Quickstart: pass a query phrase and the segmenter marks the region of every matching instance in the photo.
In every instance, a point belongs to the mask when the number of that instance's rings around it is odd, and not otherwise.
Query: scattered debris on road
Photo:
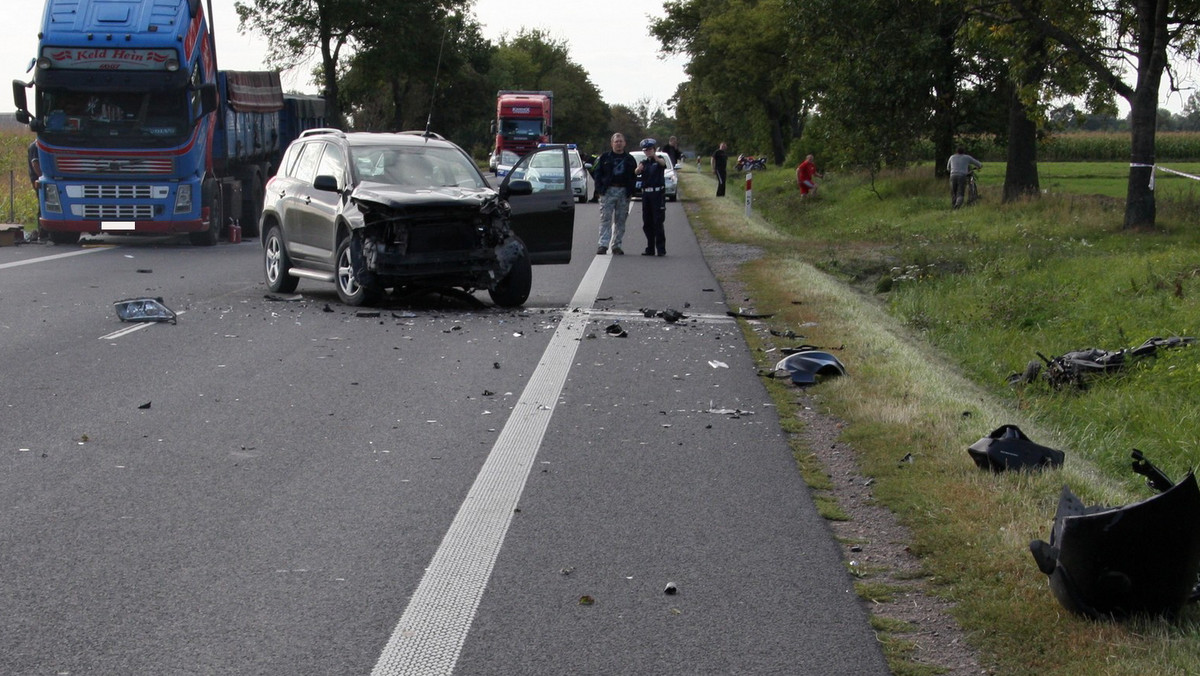
[[[121,322],[169,322],[173,324],[177,323],[176,313],[163,305],[163,298],[138,298],[115,301],[114,306]]]

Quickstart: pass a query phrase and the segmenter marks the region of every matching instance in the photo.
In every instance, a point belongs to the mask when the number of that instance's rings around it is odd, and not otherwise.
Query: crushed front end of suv
[[[531,293],[533,264],[569,262],[573,227],[573,196],[569,186],[530,182],[516,174],[506,177],[498,190],[491,187],[467,154],[455,144],[431,133],[345,133],[333,129],[309,130],[289,146],[275,176],[268,182],[261,224],[266,282],[273,292],[291,293],[301,278],[334,283],[340,300],[353,306],[375,303],[386,289],[457,288],[469,293],[485,289],[495,304],[505,307],[521,306]],[[566,147],[553,146],[538,151],[538,161],[569,163]]]

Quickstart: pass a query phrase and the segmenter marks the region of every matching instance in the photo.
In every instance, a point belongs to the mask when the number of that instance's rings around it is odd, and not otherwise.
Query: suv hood
[[[454,186],[436,187],[420,187],[398,186],[379,183],[363,182],[351,193],[350,198],[353,202],[373,204],[392,209],[419,208],[431,206],[450,206],[461,205],[478,209],[488,202],[497,200],[497,193],[489,188],[475,188],[467,189]]]

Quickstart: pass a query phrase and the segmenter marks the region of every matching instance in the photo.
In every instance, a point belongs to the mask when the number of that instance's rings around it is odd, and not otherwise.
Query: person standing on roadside
[[[636,171],[642,182],[642,205],[643,231],[647,239],[647,244],[642,256],[665,256],[665,171],[667,167],[667,159],[665,155],[656,152],[656,141],[652,137],[641,141],[640,146],[647,158],[638,165]]]
[[[682,154],[678,146],[677,136],[670,136],[667,144],[662,147],[660,152],[666,155],[672,167],[677,166],[682,156]]]
[[[814,161],[814,156],[810,153],[798,167],[796,172],[797,184],[802,198],[808,196],[816,191],[816,187],[814,179],[818,174]]]
[[[711,166],[717,180],[717,184],[716,197],[725,196],[727,173],[727,164],[728,158],[726,142],[721,142],[718,149],[713,155],[711,159]]]
[[[605,152],[599,157],[594,166],[594,177],[597,193],[600,197],[600,219],[597,255],[607,254],[611,241],[613,255],[620,255],[624,253],[621,247],[625,231],[630,199],[637,169],[637,162],[625,149],[626,140],[620,132],[613,134],[610,140],[611,150]]]
[[[981,168],[982,164],[978,160],[967,154],[964,147],[959,146],[954,154],[948,159],[947,168],[950,175],[950,184],[952,200],[952,208],[957,210],[962,204],[965,190],[970,173],[973,168]]]

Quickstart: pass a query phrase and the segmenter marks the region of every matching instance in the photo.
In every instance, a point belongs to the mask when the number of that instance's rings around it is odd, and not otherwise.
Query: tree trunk
[[[1154,227],[1156,220],[1156,208],[1155,197],[1151,184],[1154,170],[1155,156],[1154,151],[1156,128],[1155,130],[1157,103],[1156,90],[1147,97],[1140,87],[1131,109],[1131,163],[1127,187],[1126,207],[1123,227],[1126,229]],[[1141,100],[1148,98],[1149,102]]]
[[[332,33],[331,23],[327,15],[328,9],[323,2],[318,8],[318,30],[322,60],[323,97],[325,102],[325,115],[327,124],[332,128],[343,129],[343,123],[339,101],[339,88],[336,65],[336,49],[332,44],[334,40]]]
[[[936,70],[936,77],[934,85],[934,105],[931,134],[934,147],[934,169],[936,178],[943,179],[948,176],[946,161],[955,151],[954,135],[956,126],[954,108],[957,91],[957,74],[959,61],[955,51],[956,37],[962,13],[943,8],[943,17],[937,26],[939,48],[934,66]]]
[[[1131,164],[1127,189],[1127,200],[1123,228],[1153,228],[1156,220],[1155,196],[1151,184],[1154,169],[1157,114],[1157,98],[1163,71],[1166,65],[1166,49],[1168,42],[1168,0],[1137,0],[1138,69],[1136,86],[1129,100],[1131,108]]]
[[[1007,159],[1003,196],[1003,202],[1007,203],[1025,197],[1035,197],[1040,195],[1040,188],[1037,161],[1037,124],[1029,117],[1026,105],[1022,102],[1018,88],[1012,86],[1009,98]]]
[[[1029,106],[1023,97],[1023,90],[1030,88],[1040,89],[1045,74],[1047,58],[1046,41],[1042,36],[1031,35],[1024,42],[1024,66],[1017,73],[1017,81],[1008,85],[1009,93],[1007,163],[1003,197],[1005,203],[1026,197],[1036,197],[1040,195],[1040,190],[1037,161],[1037,123],[1031,118]],[[1041,3],[1035,0],[1036,12],[1041,12]]]

